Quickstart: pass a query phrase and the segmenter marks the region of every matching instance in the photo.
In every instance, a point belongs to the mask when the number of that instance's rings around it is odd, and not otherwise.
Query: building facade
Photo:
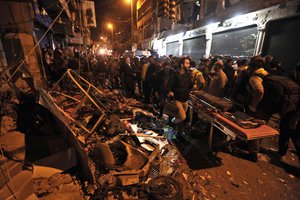
[[[169,13],[160,15],[161,7],[160,1],[142,1],[143,5],[148,5],[144,2],[152,2],[148,9],[144,8],[149,13],[156,17],[151,18],[145,14],[138,20],[137,27],[141,27],[144,32],[147,26],[151,27],[152,31],[152,35],[148,34],[143,34],[141,46],[145,48],[151,48],[159,53],[159,55],[171,55],[176,56],[189,55],[198,63],[199,59],[203,57],[207,57],[212,54],[227,55],[241,57],[247,57],[259,54],[265,55],[270,54],[279,59],[284,67],[291,70],[296,64],[300,60],[296,54],[300,51],[300,45],[297,37],[300,33],[299,0],[272,0],[266,1],[244,0],[177,0],[175,12],[176,16],[172,18]]]
[[[27,68],[38,86],[42,83],[42,79],[46,79],[45,69],[43,65],[43,61],[42,48],[49,46],[54,49],[57,43],[63,47],[72,46],[83,49],[87,46],[91,44],[89,28],[96,26],[95,10],[93,1],[77,0],[60,0],[56,1],[52,0],[0,0],[1,9],[0,16],[0,32],[1,36],[0,47],[0,58],[1,62],[0,69],[1,74],[9,70],[9,74],[15,74],[19,70],[21,65]]]

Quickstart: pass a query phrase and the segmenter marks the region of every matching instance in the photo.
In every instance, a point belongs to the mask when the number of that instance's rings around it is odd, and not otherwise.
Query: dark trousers
[[[135,82],[130,80],[129,82],[128,79],[125,83],[125,86],[126,94],[128,97],[135,98]]]
[[[284,156],[286,155],[288,149],[289,143],[289,141],[290,137],[296,149],[296,150],[298,157],[299,161],[300,159],[300,127],[299,123],[297,127],[295,130],[291,129],[290,129],[288,125],[290,120],[293,116],[296,113],[288,113],[288,114],[282,117],[280,124],[280,131],[278,147],[278,151],[279,155]]]
[[[149,82],[148,81],[144,81],[143,84],[144,101],[146,103],[150,103],[150,99],[152,91],[152,87],[151,87]]]

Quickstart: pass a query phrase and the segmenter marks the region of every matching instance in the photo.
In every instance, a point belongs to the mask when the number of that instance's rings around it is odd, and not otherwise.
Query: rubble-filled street
[[[300,200],[300,39],[300,0],[59,0],[0,0],[0,200],[237,200]]]
[[[168,123],[167,117],[159,118],[153,104],[144,104],[134,99],[129,99],[123,96],[121,90],[98,89],[74,72],[68,71],[62,79],[50,91],[41,90],[38,102],[30,97],[25,97],[16,104],[4,98],[1,121],[1,167],[6,178],[10,178],[11,173],[26,172],[34,174],[23,179],[33,183],[32,192],[40,199],[195,199],[299,199],[300,192],[294,189],[299,187],[299,171],[283,165],[275,155],[277,137],[263,140],[258,163],[254,163],[243,158],[243,154],[236,152],[243,150],[236,147],[229,148],[221,131],[214,134],[212,149],[208,145],[209,122],[203,120],[201,123],[189,125],[185,128],[183,138],[176,138],[176,131]],[[288,155],[291,162],[297,163],[292,148]],[[276,117],[271,125],[276,126]],[[59,83],[64,86],[58,88]]]

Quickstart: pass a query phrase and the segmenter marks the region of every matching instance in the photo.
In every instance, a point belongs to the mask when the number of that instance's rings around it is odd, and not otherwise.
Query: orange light
[[[111,29],[113,28],[113,25],[110,23],[108,23],[107,26],[110,30]]]

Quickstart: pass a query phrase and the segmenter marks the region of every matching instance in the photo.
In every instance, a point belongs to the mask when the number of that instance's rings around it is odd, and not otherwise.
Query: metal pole
[[[131,2],[130,6],[131,12],[131,36],[133,36],[134,29],[134,25],[133,10],[133,2],[134,0],[129,1]]]

